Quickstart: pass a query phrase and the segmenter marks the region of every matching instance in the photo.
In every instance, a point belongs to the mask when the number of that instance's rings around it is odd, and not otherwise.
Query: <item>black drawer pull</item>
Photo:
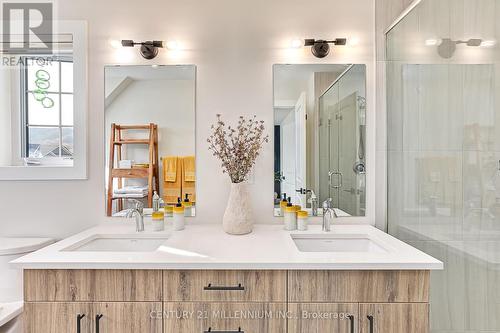
[[[85,314],[77,314],[77,333],[81,333],[81,318],[82,320],[85,316]]]
[[[354,333],[355,332],[354,330],[355,328],[354,315],[348,315],[348,317],[350,321],[350,333]]]
[[[232,287],[228,286],[212,286],[212,284],[210,282],[207,287],[206,285],[204,288],[204,290],[209,291],[244,291],[245,289],[246,288],[242,286],[241,283],[236,286]]]
[[[97,316],[96,314],[95,320],[96,322],[95,333],[99,333],[100,329],[100,320],[103,316],[103,314],[98,314]]]
[[[374,317],[372,315],[368,315],[367,318],[369,322],[369,333],[374,333]]]
[[[222,331],[216,330],[212,330],[211,326],[210,328],[202,333],[243,333],[245,332],[241,330],[241,328],[240,326],[236,332],[236,330],[232,331],[228,331],[226,330]]]

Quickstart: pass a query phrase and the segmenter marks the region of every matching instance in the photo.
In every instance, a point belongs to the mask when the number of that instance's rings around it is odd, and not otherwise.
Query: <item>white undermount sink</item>
[[[71,251],[75,252],[80,251],[87,252],[91,251],[100,252],[100,251],[107,252],[152,252],[157,250],[168,238],[167,236],[163,235],[95,235],[64,249],[61,251]]]
[[[354,252],[377,253],[387,253],[388,251],[381,245],[367,235],[351,234],[326,234],[292,234],[291,236],[299,251],[304,252]]]

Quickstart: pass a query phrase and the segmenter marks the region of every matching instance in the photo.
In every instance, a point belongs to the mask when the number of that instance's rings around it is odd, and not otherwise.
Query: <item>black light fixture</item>
[[[142,56],[146,59],[150,60],[155,58],[158,54],[158,48],[164,48],[163,41],[151,41],[139,42],[135,42],[132,40],[122,40],[120,44],[124,47],[133,47],[137,45],[140,45],[140,52]]]
[[[312,54],[318,58],[322,58],[326,57],[329,53],[330,52],[330,48],[329,44],[340,45],[346,45],[348,39],[344,38],[337,38],[333,40],[323,40],[309,39],[305,39],[305,46],[311,46],[311,48]]]

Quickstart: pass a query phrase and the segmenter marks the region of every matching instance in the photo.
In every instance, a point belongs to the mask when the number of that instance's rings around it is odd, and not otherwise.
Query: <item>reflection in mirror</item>
[[[0,51],[2,62],[0,66],[0,167],[23,166],[35,167],[42,166],[73,166],[74,142],[73,138],[74,118],[73,112],[74,108],[73,101],[74,92],[73,81],[73,39],[71,34],[53,36],[53,46],[51,54],[33,51],[15,54],[10,51]]]
[[[173,207],[178,204],[183,206],[185,216],[194,216],[196,203],[195,144],[195,90],[196,70],[195,66],[158,66],[109,66],[105,68],[105,100],[106,152],[107,216],[125,216],[128,208],[135,208],[139,201],[145,206],[144,214],[148,215],[157,210],[164,212],[166,217],[172,214]]]
[[[297,205],[314,217],[322,214],[322,204],[326,201],[334,208],[338,216],[364,216],[366,204],[365,180],[366,176],[366,121],[366,100],[365,96],[366,76],[365,65],[315,64],[305,65],[274,65],[274,161],[274,216],[281,216],[285,205]]]

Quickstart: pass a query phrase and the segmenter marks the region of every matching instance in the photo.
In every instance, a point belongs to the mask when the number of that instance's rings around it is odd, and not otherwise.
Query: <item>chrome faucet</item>
[[[328,198],[328,199],[324,201],[322,205],[323,211],[323,216],[322,231],[329,232],[331,229],[331,225],[332,221],[331,220],[338,217],[336,212],[334,208],[332,206],[332,198]]]
[[[133,199],[128,199],[131,201],[135,203],[135,208],[133,208],[126,210],[126,217],[129,218],[135,217],[136,225],[136,232],[143,232],[144,230],[143,210],[144,206],[143,203],[137,200]]]

